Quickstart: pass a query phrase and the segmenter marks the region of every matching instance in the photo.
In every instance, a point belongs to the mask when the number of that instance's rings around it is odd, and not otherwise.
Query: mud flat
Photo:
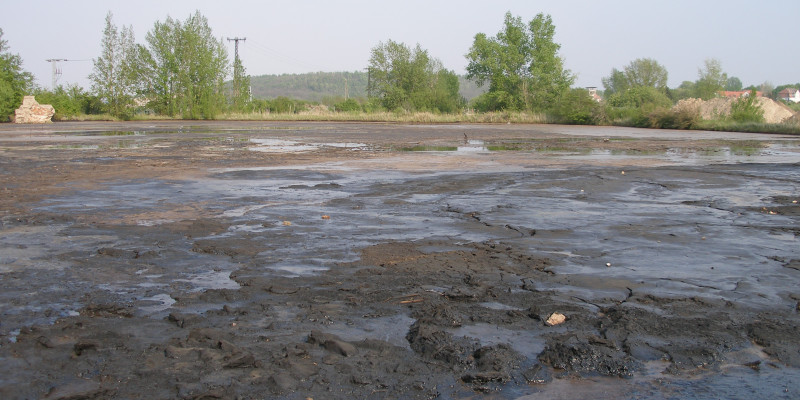
[[[418,125],[299,123],[139,122],[114,124],[88,123],[0,128],[0,397],[10,399],[181,398],[185,399],[328,398],[800,398],[800,138],[769,135],[527,125]]]

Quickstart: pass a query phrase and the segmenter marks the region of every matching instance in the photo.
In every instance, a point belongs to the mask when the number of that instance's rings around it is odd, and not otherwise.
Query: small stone
[[[566,316],[560,313],[557,312],[553,312],[546,321],[547,326],[553,326],[561,324],[565,322],[566,320]]]

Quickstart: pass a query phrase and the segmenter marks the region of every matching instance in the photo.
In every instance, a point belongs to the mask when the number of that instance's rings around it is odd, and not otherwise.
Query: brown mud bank
[[[0,365],[0,397],[9,399],[174,398],[196,399],[305,398],[796,398],[800,396],[800,239],[800,144],[795,137],[650,131],[633,129],[538,126],[336,124],[314,123],[171,123],[63,124],[0,130]]]

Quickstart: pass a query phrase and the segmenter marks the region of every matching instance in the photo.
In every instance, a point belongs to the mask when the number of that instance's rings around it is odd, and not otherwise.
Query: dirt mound
[[[687,111],[689,110],[698,112],[702,119],[716,119],[725,117],[730,115],[732,103],[736,100],[732,98],[716,98],[705,101],[697,98],[682,99],[672,108],[677,111]],[[764,118],[766,123],[780,123],[785,122],[794,116],[795,113],[788,107],[771,99],[759,96],[758,101],[759,106],[764,110]]]

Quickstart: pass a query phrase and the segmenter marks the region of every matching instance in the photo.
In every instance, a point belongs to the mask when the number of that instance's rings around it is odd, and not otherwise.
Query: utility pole
[[[52,89],[55,93],[56,88],[56,84],[58,77],[60,77],[62,73],[61,68],[57,66],[57,62],[68,61],[70,61],[66,59],[49,59],[45,60],[52,63]]]

